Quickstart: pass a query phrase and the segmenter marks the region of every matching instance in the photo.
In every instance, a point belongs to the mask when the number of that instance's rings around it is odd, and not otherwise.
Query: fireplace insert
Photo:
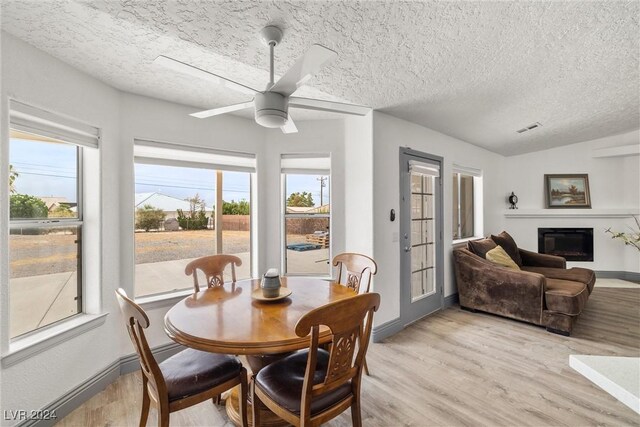
[[[568,261],[593,261],[594,257],[593,248],[593,228],[538,228],[538,253],[554,255],[563,257]]]

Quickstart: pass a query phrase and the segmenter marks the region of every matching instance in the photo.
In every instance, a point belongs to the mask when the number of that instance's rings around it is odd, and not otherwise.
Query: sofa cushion
[[[573,316],[579,315],[585,306],[589,296],[589,292],[587,286],[582,283],[573,281],[547,278],[545,289],[545,305],[548,310],[555,312]]]
[[[493,249],[492,249],[486,253],[486,259],[490,261],[495,264],[516,270],[520,270],[520,268],[506,252],[501,246],[497,246]]]
[[[483,238],[485,239],[473,240],[468,241],[468,247],[471,252],[483,258],[486,258],[486,253],[491,250],[497,247],[497,245],[492,239],[488,238]]]
[[[522,270],[541,274],[548,278],[566,280],[578,282],[585,284],[587,287],[590,294],[592,292],[596,279],[594,271],[589,269],[574,267],[570,269],[565,269],[545,267],[531,267],[523,266]]]
[[[504,249],[519,267],[522,267],[522,261],[517,245],[512,237],[505,231],[504,231],[497,235],[491,235],[491,239],[498,245],[503,247]]]

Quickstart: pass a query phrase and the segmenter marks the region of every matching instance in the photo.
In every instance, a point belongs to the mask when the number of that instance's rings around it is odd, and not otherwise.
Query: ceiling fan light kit
[[[261,126],[269,128],[278,128],[285,125],[288,119],[288,99],[279,93],[266,91],[262,93],[256,93],[254,98],[255,110],[255,121]]]
[[[278,81],[274,83],[274,49],[282,40],[283,34],[280,28],[273,26],[266,26],[260,32],[261,39],[270,48],[270,79],[264,91],[259,91],[250,87],[166,56],[162,55],[157,57],[154,63],[172,70],[226,86],[239,92],[252,94],[254,99],[241,103],[190,114],[194,117],[205,118],[240,110],[254,106],[256,123],[267,128],[279,128],[285,133],[296,133],[297,129],[289,114],[289,107],[302,109],[331,112],[363,116],[369,113],[371,109],[364,106],[313,99],[290,97],[299,87],[303,85],[329,63],[337,57],[337,53],[316,43],[301,57],[294,64]]]

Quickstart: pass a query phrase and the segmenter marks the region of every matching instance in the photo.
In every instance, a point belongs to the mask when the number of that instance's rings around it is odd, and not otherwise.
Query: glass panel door
[[[401,320],[406,325],[443,307],[443,289],[442,262],[443,258],[442,239],[442,197],[440,172],[442,160],[441,158],[401,147],[400,156],[400,194],[401,268]]]

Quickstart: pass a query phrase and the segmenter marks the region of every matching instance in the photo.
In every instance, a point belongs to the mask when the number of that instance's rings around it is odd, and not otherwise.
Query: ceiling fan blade
[[[288,96],[295,92],[298,88],[304,84],[320,70],[332,60],[338,56],[336,52],[318,44],[314,44],[303,56],[299,58],[289,70],[269,90],[283,95]]]
[[[235,111],[240,110],[254,106],[253,99],[252,101],[231,105],[203,111],[198,112],[189,114],[190,116],[198,118],[206,118],[226,113]]]
[[[245,94],[253,95],[258,91],[245,85],[241,84],[207,71],[166,56],[160,55],[154,60],[154,64],[156,64],[180,73],[188,75],[222,85],[229,88]]]
[[[280,128],[281,129],[283,133],[288,134],[292,133],[296,133],[299,131],[298,130],[290,115],[288,115],[288,119],[285,125]]]
[[[289,97],[289,107],[320,111],[333,112],[347,114],[364,116],[370,112],[372,108],[360,105],[341,103],[314,99],[295,97]]]

